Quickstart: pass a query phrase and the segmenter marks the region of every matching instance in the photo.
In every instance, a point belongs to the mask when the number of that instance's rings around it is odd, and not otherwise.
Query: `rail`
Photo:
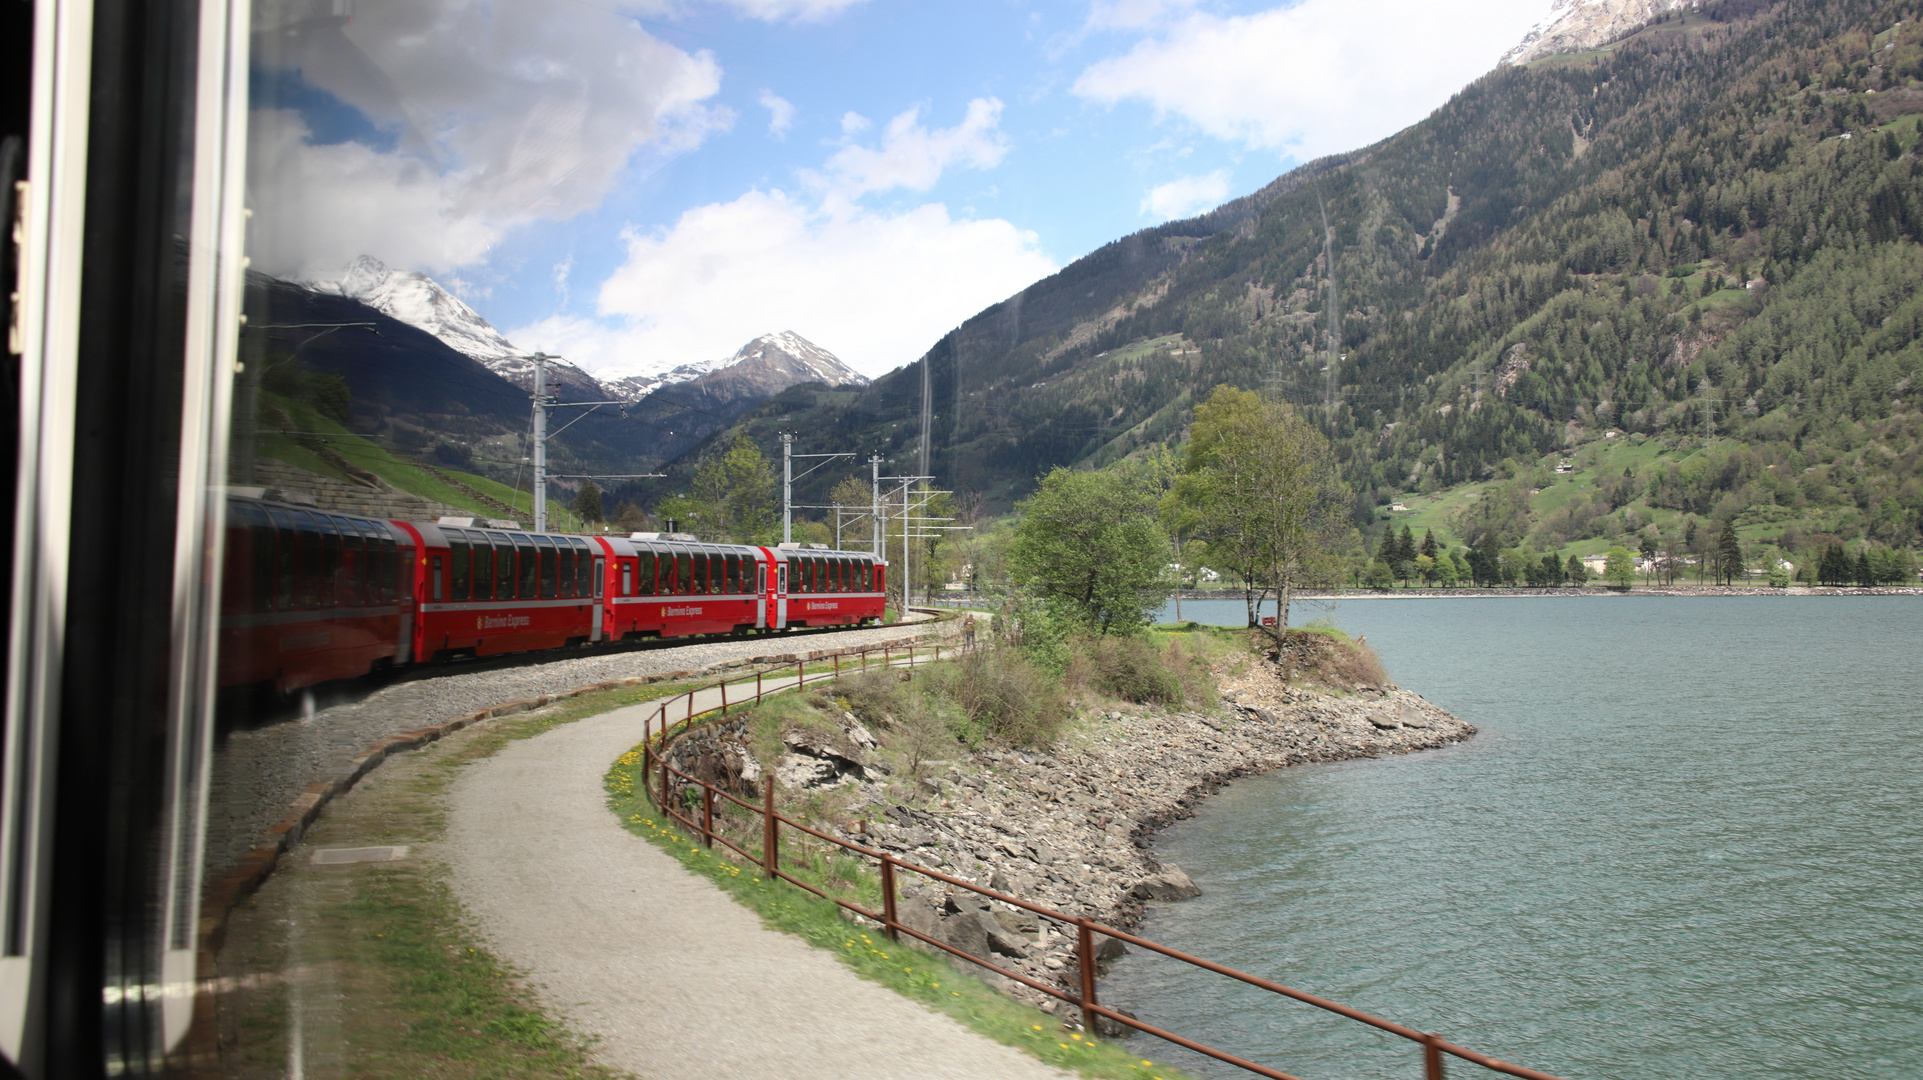
[[[822,832],[776,811],[773,774],[763,775],[761,806],[671,766],[666,757],[672,740],[717,713],[724,719],[730,710],[749,707],[771,694],[840,678],[845,657],[860,657],[849,671],[868,671],[877,653],[881,668],[906,667],[942,658],[943,645],[937,643],[916,654],[916,646],[849,649],[814,658],[832,664],[828,671],[807,672],[808,661],[796,660],[794,674],[756,672],[753,694],[728,700],[728,679],[663,700],[644,725],[642,786],[661,812],[702,839],[711,849],[716,842],[763,871],[880,925],[892,941],[906,936],[1079,1008],[1085,1029],[1094,1034],[1100,1017],[1272,1080],[1299,1080],[1294,1076],[1163,1029],[1099,1003],[1097,937],[1111,938],[1349,1019],[1418,1044],[1426,1080],[1443,1080],[1443,1054],[1501,1074],[1533,1080],[1560,1080],[1553,1075],[1500,1060],[1427,1033],[1166,946],[1082,916],[1069,915]],[[897,908],[897,876],[905,871],[1021,909],[1075,931],[1078,984],[1066,990],[1001,966],[900,923]],[[883,907],[877,912],[827,893],[780,868],[782,826],[878,863]],[[761,817],[761,852],[750,852],[714,828],[717,797]],[[676,811],[672,791],[678,783],[681,791],[700,790],[699,820]],[[697,695],[719,689],[719,704],[696,709]],[[959,655],[969,647],[950,645],[949,655]],[[670,719],[678,707],[683,717]]]

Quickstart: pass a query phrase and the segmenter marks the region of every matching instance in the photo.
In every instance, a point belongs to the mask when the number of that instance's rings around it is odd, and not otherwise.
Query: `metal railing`
[[[717,712],[724,719],[730,709],[751,706],[771,694],[841,677],[843,657],[859,654],[858,671],[867,671],[876,652],[884,669],[940,659],[943,647],[937,643],[916,656],[915,647],[844,650],[815,659],[832,661],[833,669],[808,675],[805,661],[797,661],[793,683],[784,672],[770,688],[763,672],[756,672],[753,695],[728,701],[726,679],[720,683],[721,705],[696,712],[694,697],[710,686],[665,699],[644,725],[642,788],[663,814],[697,835],[710,849],[717,842],[763,871],[880,925],[892,941],[908,937],[1079,1008],[1085,1029],[1094,1034],[1100,1017],[1273,1080],[1299,1080],[1292,1075],[1154,1026],[1098,1002],[1096,936],[1114,939],[1281,996],[1319,1008],[1416,1043],[1421,1049],[1425,1080],[1443,1080],[1443,1055],[1447,1054],[1498,1073],[1534,1080],[1560,1080],[1551,1074],[1505,1062],[1427,1033],[1186,953],[1084,917],[1061,912],[832,836],[777,812],[773,774],[762,776],[763,805],[755,805],[712,783],[674,768],[666,760],[671,741]],[[897,916],[898,874],[905,871],[1014,907],[1075,930],[1078,984],[1064,989],[998,965],[903,924]],[[830,894],[780,868],[782,826],[878,863],[882,906],[877,912]],[[751,852],[715,829],[717,796],[760,818],[761,852]],[[699,821],[677,812],[671,792],[677,783],[683,791],[699,787]],[[683,718],[670,721],[676,702],[685,700]],[[948,646],[949,655],[960,655],[966,647]]]

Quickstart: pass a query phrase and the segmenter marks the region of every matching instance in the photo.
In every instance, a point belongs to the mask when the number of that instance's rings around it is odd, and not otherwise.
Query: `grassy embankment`
[[[284,412],[298,431],[322,434],[297,438],[264,429],[257,438],[258,454],[315,473],[352,482],[353,478],[316,452],[319,447],[325,448],[356,467],[373,474],[400,491],[490,517],[499,516],[500,510],[476,500],[416,463],[410,462],[379,445],[376,440],[360,437],[305,403],[263,391],[263,402]],[[532,519],[531,481],[525,481],[519,490],[489,478],[444,467],[438,471],[514,509],[524,524]],[[563,502],[548,499],[548,514],[552,528],[584,532],[584,525]]]

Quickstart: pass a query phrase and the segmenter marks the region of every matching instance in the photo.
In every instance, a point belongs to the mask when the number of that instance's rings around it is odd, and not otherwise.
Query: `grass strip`
[[[623,1074],[592,1062],[590,1041],[544,1013],[522,974],[493,956],[451,892],[444,864],[426,854],[400,861],[337,866],[286,865],[237,910],[218,966],[234,987],[220,998],[222,1076],[241,1078],[285,1076],[296,1059],[308,1074],[361,1078],[417,1076],[448,1080],[528,1080],[554,1077],[618,1080]],[[586,717],[684,692],[695,684],[663,683],[599,692],[559,702],[535,712],[485,722],[414,751],[397,754],[333,804],[308,832],[302,848],[431,845],[446,835],[445,794],[462,769],[509,744]]]
[[[876,930],[856,926],[843,917],[839,906],[783,882],[767,880],[754,864],[736,862],[724,848],[707,849],[659,815],[641,782],[642,752],[639,745],[619,758],[604,777],[610,807],[629,831],[656,844],[690,870],[710,880],[739,903],[757,913],[769,928],[796,935],[813,946],[832,952],[854,972],[951,1017],[977,1033],[1029,1053],[1047,1063],[1102,1080],[1189,1080],[1186,1074],[1130,1052],[1127,1047],[1078,1032],[1065,1032],[1058,1019],[1009,999],[946,958],[893,942]],[[816,852],[792,852],[803,857],[784,865],[788,872],[814,886],[869,906],[879,901],[865,895],[868,874],[850,873],[846,860]],[[784,843],[784,860],[793,850]]]

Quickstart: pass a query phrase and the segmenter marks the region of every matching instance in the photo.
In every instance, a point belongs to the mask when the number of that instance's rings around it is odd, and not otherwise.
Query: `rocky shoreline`
[[[1412,693],[1389,685],[1364,685],[1341,695],[1285,687],[1268,662],[1238,674],[1217,673],[1223,704],[1208,712],[1111,709],[1048,752],[987,749],[946,763],[920,782],[915,802],[887,801],[882,783],[871,781],[833,830],[837,836],[1057,910],[1132,930],[1150,905],[1197,896],[1197,888],[1179,867],[1159,861],[1150,843],[1157,830],[1192,814],[1200,800],[1239,777],[1293,765],[1404,753],[1450,745],[1474,735],[1476,728]],[[1027,912],[917,875],[902,873],[898,916],[906,926],[1040,981],[1071,987],[1076,977],[1075,933]],[[989,976],[1012,996],[1054,1012],[1056,1000],[1011,980]],[[1122,954],[1121,942],[1104,940],[1100,953],[1106,961]]]

